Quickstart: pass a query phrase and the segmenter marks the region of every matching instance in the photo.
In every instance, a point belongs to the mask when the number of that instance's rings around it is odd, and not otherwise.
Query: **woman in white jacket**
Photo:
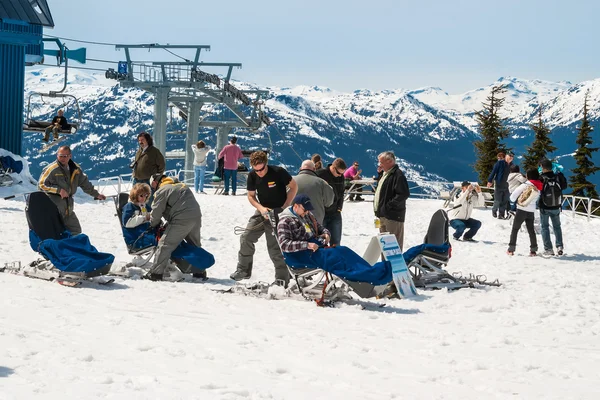
[[[534,222],[536,206],[540,191],[543,186],[537,169],[529,169],[526,175],[528,181],[522,184],[511,194],[510,199],[513,202],[517,202],[517,209],[511,232],[507,254],[513,256],[516,248],[517,236],[521,226],[525,221],[530,240],[530,256],[536,256],[538,248],[537,243],[537,239],[534,227]]]
[[[197,144],[191,146],[192,150],[194,154],[194,166],[195,178],[194,183],[195,193],[201,193],[206,194],[204,191],[204,183],[205,175],[207,164],[207,155],[211,148],[205,144],[201,139]]]

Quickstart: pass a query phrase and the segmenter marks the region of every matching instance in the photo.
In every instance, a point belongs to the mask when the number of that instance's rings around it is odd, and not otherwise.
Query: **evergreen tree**
[[[505,152],[509,149],[500,141],[509,136],[509,131],[504,125],[504,119],[500,118],[498,111],[503,106],[505,99],[499,96],[506,92],[506,85],[500,85],[492,87],[490,95],[482,105],[484,109],[475,113],[481,138],[473,143],[477,154],[477,159],[474,165],[474,169],[478,174],[479,182],[486,182],[489,175],[490,174],[497,159],[496,155],[500,150]]]
[[[570,182],[569,187],[573,190],[572,194],[575,196],[598,198],[598,194],[596,190],[595,184],[588,181],[588,177],[598,171],[600,167],[596,167],[591,159],[592,153],[597,151],[599,148],[589,147],[593,142],[590,134],[593,130],[588,120],[588,116],[587,103],[588,95],[586,92],[583,111],[583,118],[580,129],[579,127],[576,142],[579,146],[575,153],[574,158],[578,167],[572,169],[573,174],[570,178]]]
[[[552,153],[557,150],[549,136],[551,132],[549,128],[547,128],[542,119],[542,107],[540,106],[538,114],[538,123],[529,125],[536,135],[532,144],[533,145],[527,147],[527,154],[525,154],[523,162],[523,170],[526,171],[529,169],[538,167],[539,163],[542,159],[547,158],[547,153]]]

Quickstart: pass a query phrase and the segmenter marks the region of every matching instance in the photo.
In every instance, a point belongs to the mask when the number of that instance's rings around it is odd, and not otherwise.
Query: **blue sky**
[[[317,85],[348,92],[357,89],[414,89],[425,86],[437,86],[454,95],[489,84],[502,76],[515,76],[520,78],[578,82],[600,77],[600,53],[596,47],[596,20],[600,12],[600,2],[577,0],[566,1],[506,0],[501,2],[462,0],[412,0],[330,1],[326,0],[282,1],[239,1],[205,2],[197,0],[158,1],[150,0],[104,0],[100,2],[89,0],[47,0],[57,27],[45,30],[46,34],[75,39],[112,43],[209,44],[212,49],[201,58],[207,62],[241,62],[244,68],[234,71],[233,78],[267,86]],[[88,47],[88,58],[119,61],[125,57],[113,47],[77,43],[65,40],[69,48]],[[173,60],[166,52],[135,53],[135,57]],[[89,64],[94,67],[109,68],[109,64]]]

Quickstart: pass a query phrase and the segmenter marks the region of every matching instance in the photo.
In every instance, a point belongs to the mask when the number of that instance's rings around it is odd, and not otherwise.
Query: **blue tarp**
[[[214,265],[215,261],[214,256],[202,248],[192,245],[184,241],[172,252],[171,258],[175,261],[182,259],[191,264],[193,269],[204,270]]]
[[[87,235],[83,234],[72,236],[67,231],[63,234],[64,238],[60,240],[48,239],[43,241],[30,229],[30,244],[33,250],[42,254],[58,269],[64,272],[81,272],[89,274],[112,264],[115,257],[111,254],[98,252],[96,248],[92,246]]]
[[[356,253],[347,247],[342,246],[327,248],[321,248],[314,252],[310,250],[295,252],[284,253],[284,257],[288,265],[293,268],[315,268],[322,269],[339,277],[350,281],[361,282],[366,282],[376,285],[381,285],[386,284],[392,281],[392,269],[391,264],[387,261],[379,262],[372,266],[365,260]],[[407,264],[423,251],[427,250],[442,254],[446,253],[450,246],[448,245],[438,245],[422,244],[409,249],[403,255]]]
[[[344,246],[336,246],[338,247],[320,248],[315,252],[308,250],[284,253],[284,257],[288,265],[293,268],[319,268],[331,273],[341,278],[356,282],[366,282],[376,285],[383,285],[392,281],[392,270],[391,263],[387,261],[379,262],[372,266],[365,260],[349,248]]]
[[[23,170],[23,165],[22,161],[17,161],[12,158],[13,157],[7,156],[3,156],[1,157],[0,158],[0,162],[5,170],[9,169],[18,174]]]

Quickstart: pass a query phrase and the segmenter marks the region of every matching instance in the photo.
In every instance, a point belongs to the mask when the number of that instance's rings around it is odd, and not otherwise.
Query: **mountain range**
[[[576,148],[576,128],[582,117],[584,97],[588,92],[588,109],[592,126],[597,126],[600,118],[600,79],[577,83],[519,79],[514,77],[503,77],[487,86],[457,95],[450,95],[439,88],[428,87],[411,90],[400,89],[379,91],[361,90],[345,93],[318,86],[264,87],[242,82],[234,83],[241,89],[260,89],[270,91],[263,108],[274,123],[255,132],[240,129],[234,130],[242,149],[268,149],[273,163],[284,164],[295,174],[301,159],[309,158],[314,153],[320,153],[327,162],[339,156],[350,162],[359,160],[364,175],[375,175],[377,154],[385,150],[393,150],[411,181],[445,181],[477,179],[471,166],[475,159],[472,142],[478,138],[475,116],[494,85],[503,84],[507,86],[505,106],[500,112],[512,134],[507,143],[520,157],[532,140],[534,134],[528,125],[537,122],[538,109],[542,106],[542,118],[552,131],[551,137],[558,149],[554,156],[568,169],[574,166],[572,155]],[[129,165],[137,148],[136,134],[144,129],[152,134],[154,105],[153,95],[137,88],[123,89],[116,81],[107,79],[101,74],[71,69],[66,92],[78,97],[81,113],[81,129],[65,142],[73,148],[74,156],[91,178],[107,177],[130,172]],[[63,70],[56,68],[31,68],[26,73],[26,105],[29,93],[56,90],[62,88]],[[69,121],[77,121],[74,104],[61,104],[60,100],[33,96],[29,114],[35,119],[49,120],[62,106]],[[55,158],[53,150],[39,155],[42,134],[24,133],[24,154],[30,162],[33,176],[37,177],[42,168]],[[169,113],[168,131],[185,130],[185,124],[175,109]],[[185,149],[185,135],[168,135],[167,151]],[[227,117],[227,110],[217,106],[202,108],[209,120]],[[213,147],[216,140],[214,129],[200,129],[198,137]],[[168,169],[183,168],[183,160],[168,160]],[[594,132],[594,140],[600,141]]]

